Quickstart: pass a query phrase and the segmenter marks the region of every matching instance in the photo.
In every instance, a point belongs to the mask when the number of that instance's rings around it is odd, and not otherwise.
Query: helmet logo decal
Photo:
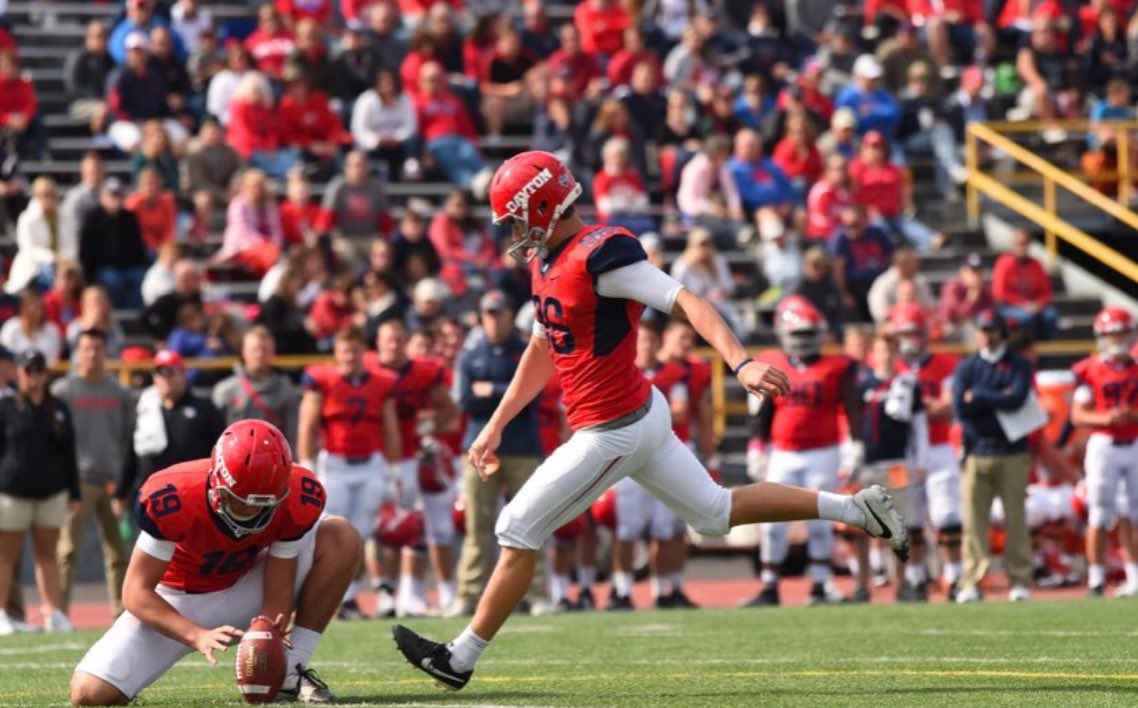
[[[505,206],[507,212],[511,213],[526,206],[530,197],[539,189],[546,184],[552,179],[552,175],[548,168],[542,170],[528,182],[509,200]]]
[[[228,486],[236,486],[237,482],[236,481],[227,468],[224,455],[218,455],[216,469]]]

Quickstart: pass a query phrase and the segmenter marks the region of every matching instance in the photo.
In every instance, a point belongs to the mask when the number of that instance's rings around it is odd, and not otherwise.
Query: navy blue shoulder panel
[[[639,240],[630,235],[618,234],[607,239],[588,255],[586,263],[587,271],[593,276],[641,261],[645,261],[647,256]]]

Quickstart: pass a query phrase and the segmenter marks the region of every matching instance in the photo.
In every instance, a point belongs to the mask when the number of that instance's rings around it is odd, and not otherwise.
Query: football
[[[280,689],[286,674],[286,647],[282,632],[266,617],[257,617],[251,623],[238,645],[235,663],[235,677],[238,688],[247,703],[268,703],[273,701]]]

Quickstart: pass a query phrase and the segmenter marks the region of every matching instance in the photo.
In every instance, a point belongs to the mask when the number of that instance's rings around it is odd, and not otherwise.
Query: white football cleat
[[[0,609],[0,636],[9,636],[18,632],[14,622],[6,612]]]
[[[1018,585],[1012,587],[1009,592],[1008,597],[1009,602],[1024,602],[1029,600],[1031,594],[1028,586]]]
[[[74,631],[74,626],[66,615],[61,610],[57,610],[44,618],[44,633],[70,633]]]
[[[1125,583],[1117,588],[1112,597],[1119,598],[1129,598],[1138,597],[1138,583]]]
[[[894,508],[891,496],[880,485],[873,485],[857,492],[853,497],[854,504],[863,512],[866,522],[864,529],[870,536],[883,539],[903,562],[909,558],[910,540],[902,516]]]
[[[966,604],[979,602],[983,599],[979,589],[975,587],[973,587],[958,590],[955,601],[959,604]]]

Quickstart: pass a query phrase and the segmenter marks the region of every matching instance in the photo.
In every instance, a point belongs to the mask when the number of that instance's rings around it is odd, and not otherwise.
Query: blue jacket
[[[900,105],[888,90],[880,89],[868,93],[853,84],[848,84],[838,91],[835,101],[836,108],[851,108],[858,119],[857,131],[860,135],[872,130],[878,131],[891,140],[895,137],[901,117]]]
[[[792,186],[782,169],[768,158],[762,158],[756,163],[747,163],[732,157],[728,163],[728,167],[736,183],[742,201],[749,212],[764,206],[776,206],[793,202],[795,198]]]
[[[519,336],[513,335],[501,345],[491,344],[485,335],[460,355],[457,365],[457,388],[459,395],[459,408],[470,416],[462,447],[468,448],[488,421],[500,402],[517,368],[526,344]],[[504,429],[498,455],[540,456],[541,452],[536,413],[536,404],[531,401]],[[493,395],[478,398],[473,392],[473,383],[489,380],[493,385]]]
[[[977,354],[969,357],[959,364],[953,376],[953,401],[955,413],[963,428],[966,454],[1003,455],[1024,452],[1027,448],[1027,438],[1010,443],[994,415],[997,410],[1012,411],[1022,406],[1033,387],[1034,372],[1032,364],[1022,356],[1008,352],[996,363],[988,363]],[[966,403],[963,396],[967,390],[972,390],[972,400]]]
[[[160,26],[171,30],[171,37],[173,44],[174,54],[177,59],[184,62],[188,56],[185,46],[179,34],[172,30],[168,21],[159,16],[153,16],[146,27],[141,27],[128,18],[123,18],[115,27],[108,38],[108,51],[117,64],[123,65],[126,58],[126,52],[125,45],[127,37],[132,33],[137,32],[149,35],[149,31],[155,27]]]

